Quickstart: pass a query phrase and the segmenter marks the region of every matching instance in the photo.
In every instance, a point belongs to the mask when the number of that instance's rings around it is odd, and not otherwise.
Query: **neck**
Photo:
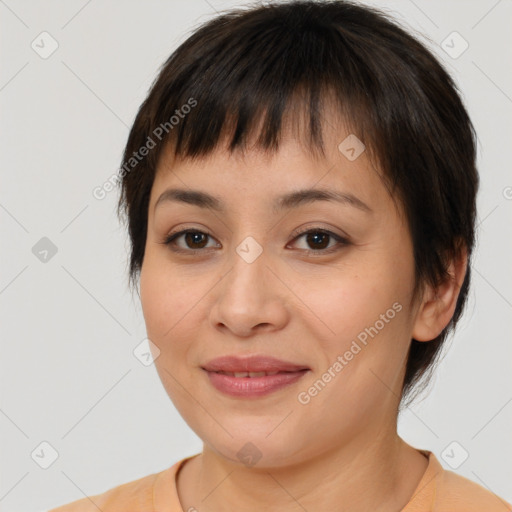
[[[264,509],[293,511],[314,510],[336,510],[340,509],[361,512],[369,510],[383,512],[400,510],[407,504],[427,467],[427,459],[397,435],[396,428],[387,431],[380,426],[370,437],[366,431],[346,445],[331,448],[327,451],[293,466],[270,468],[246,467],[228,460],[205,446],[202,454],[189,461],[183,468],[178,479],[178,492],[184,511],[198,509],[202,512],[211,512],[221,510],[237,510],[241,512],[252,512]]]

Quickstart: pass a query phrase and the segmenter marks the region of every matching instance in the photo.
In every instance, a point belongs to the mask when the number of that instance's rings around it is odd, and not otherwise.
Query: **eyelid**
[[[345,233],[340,234],[333,232],[332,229],[324,227],[317,225],[309,225],[303,228],[299,228],[293,232],[292,236],[294,239],[302,234],[310,232],[322,232],[333,236],[343,240],[348,241],[349,237]]]

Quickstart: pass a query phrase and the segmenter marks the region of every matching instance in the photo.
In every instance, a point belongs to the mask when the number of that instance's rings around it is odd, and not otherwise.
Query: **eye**
[[[305,242],[314,249],[304,249],[309,255],[320,256],[325,254],[329,254],[336,251],[349,244],[349,240],[332,232],[321,228],[311,228],[307,230],[299,233],[294,240],[298,240],[304,237]],[[329,239],[337,243],[335,243],[329,247]]]
[[[304,249],[305,253],[317,256],[325,254],[329,254],[349,244],[349,241],[345,238],[322,228],[311,228],[307,230],[300,232],[295,236],[294,241],[302,238],[314,249]],[[213,238],[209,233],[197,230],[183,230],[178,232],[169,234],[161,243],[170,247],[173,252],[180,253],[185,253],[191,255],[204,251],[203,249],[207,248],[208,237]],[[182,238],[185,244],[185,248],[179,246],[176,242]],[[337,242],[329,246],[332,241]]]
[[[201,251],[206,245],[207,238],[212,236],[208,233],[197,230],[183,230],[176,233],[172,233],[166,237],[162,243],[169,246],[173,252],[194,254]],[[188,248],[176,247],[176,241],[183,237],[185,243]]]

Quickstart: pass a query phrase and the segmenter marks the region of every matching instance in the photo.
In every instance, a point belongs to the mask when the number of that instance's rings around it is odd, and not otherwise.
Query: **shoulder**
[[[174,466],[159,473],[155,473],[123,484],[110,489],[102,493],[91,496],[88,496],[50,510],[47,512],[98,512],[99,509],[103,512],[125,512],[130,509],[137,510],[153,511],[153,486],[160,475],[173,468]]]
[[[440,512],[512,512],[512,505],[486,488],[479,484],[450,470],[442,470],[437,483],[436,497],[434,510]]]
[[[512,512],[512,505],[480,484],[443,467],[432,451],[419,449],[419,451],[428,458],[428,466],[422,478],[414,492],[409,502],[401,512]]]

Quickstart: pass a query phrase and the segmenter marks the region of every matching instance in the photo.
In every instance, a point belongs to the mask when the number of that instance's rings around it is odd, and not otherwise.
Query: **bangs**
[[[173,145],[176,157],[193,158],[206,156],[218,146],[223,145],[231,152],[245,152],[250,144],[253,148],[270,152],[277,151],[284,131],[290,130],[308,152],[317,157],[325,156],[323,128],[338,129],[341,122],[344,130],[338,143],[349,133],[356,135],[366,146],[370,155],[381,153],[376,146],[381,138],[376,131],[376,119],[386,113],[372,111],[372,105],[379,104],[385,110],[385,102],[371,97],[389,95],[388,91],[378,91],[379,70],[371,69],[378,47],[367,41],[358,45],[348,40],[354,35],[346,35],[326,22],[324,27],[318,19],[310,24],[294,20],[298,12],[281,5],[278,10],[268,6],[268,13],[260,12],[258,20],[241,18],[235,27],[231,22],[231,30],[219,34],[219,20],[208,23],[192,36],[164,63],[162,73],[167,73],[170,79],[162,80],[161,76],[155,82],[152,96],[158,99],[151,110],[148,128],[153,129],[165,123],[193,101],[194,105],[164,137],[165,141]],[[215,23],[215,34],[210,36],[210,23]],[[229,23],[231,15],[224,15],[225,23]],[[401,87],[398,82],[394,90],[399,93]],[[366,58],[373,53],[373,59]]]
[[[366,145],[374,146],[368,139],[367,123],[360,113],[345,107],[356,103],[346,100],[341,104],[341,98],[335,96],[331,88],[315,86],[311,89],[306,89],[307,85],[300,85],[288,95],[261,93],[265,101],[255,102],[246,96],[229,100],[224,96],[208,110],[216,112],[212,117],[219,122],[206,123],[198,120],[207,116],[207,110],[202,111],[205,107],[198,102],[197,111],[183,119],[181,126],[166,137],[166,144],[173,147],[174,157],[196,160],[205,157],[220,148],[229,152],[242,154],[255,150],[272,154],[278,151],[283,137],[293,137],[305,151],[318,160],[326,157],[326,131],[338,133],[337,146],[349,134],[355,134]],[[258,97],[260,91],[254,90],[254,97]]]

